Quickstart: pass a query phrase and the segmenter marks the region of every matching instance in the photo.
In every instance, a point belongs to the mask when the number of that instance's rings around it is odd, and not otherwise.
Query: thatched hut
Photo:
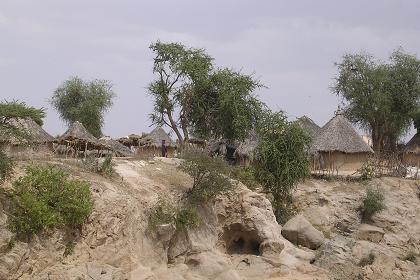
[[[170,157],[174,156],[176,149],[176,145],[172,139],[170,138],[169,134],[166,133],[162,127],[158,127],[154,129],[148,134],[143,136],[138,140],[139,142],[137,154],[144,156],[161,156],[162,143],[164,140],[167,151],[167,156]]]
[[[312,146],[313,158],[313,169],[320,170],[337,171],[356,171],[364,164],[373,153],[372,148],[366,144],[347,119],[342,114],[337,114],[323,127],[314,141]]]
[[[235,156],[236,162],[240,165],[247,166],[251,164],[254,159],[254,152],[258,145],[258,137],[256,133],[252,132],[249,137],[239,144],[234,153],[234,158]]]
[[[88,132],[81,122],[75,121],[68,129],[63,135],[54,140],[54,143],[66,147],[66,155],[71,151],[75,157],[80,151],[86,156],[88,151],[95,150],[99,153],[102,150],[106,150],[109,148],[101,142],[89,132]]]
[[[319,133],[320,133],[321,129],[312,119],[304,115],[296,120],[295,122],[299,124],[311,137],[314,140]]]
[[[420,167],[420,133],[416,133],[411,139],[405,146],[403,156],[403,162],[408,165]]]
[[[119,157],[130,157],[134,155],[134,153],[126,146],[110,137],[103,137],[99,139],[100,143],[101,143],[109,148],[108,149],[104,151],[101,152],[104,154],[111,154],[112,156]]]
[[[0,143],[3,147],[6,152],[16,157],[27,157],[42,156],[51,155],[52,147],[52,142],[54,138],[49,134],[39,125],[36,122],[29,118],[27,119],[20,118],[18,119],[10,119],[9,124],[15,127],[25,134],[25,137],[19,138],[7,135],[0,135]]]

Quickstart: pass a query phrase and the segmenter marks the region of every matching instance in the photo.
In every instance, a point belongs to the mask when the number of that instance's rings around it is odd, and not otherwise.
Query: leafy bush
[[[245,166],[233,166],[230,171],[230,177],[239,181],[248,187],[249,189],[254,190],[259,186],[259,183],[256,181],[253,170],[251,167]]]
[[[11,158],[8,157],[4,152],[0,151],[0,184],[4,182],[6,180],[10,178],[13,173],[14,162],[13,162]]]
[[[369,187],[366,192],[366,194],[363,199],[363,203],[361,207],[362,217],[365,220],[369,220],[374,214],[386,209],[386,207],[384,203],[384,194],[382,190],[378,188],[373,188]]]
[[[12,216],[10,220],[10,228],[19,235],[24,236],[29,236],[44,230],[50,230],[55,228],[64,226],[72,228],[76,228],[83,224],[94,208],[89,187],[89,183],[70,179],[68,174],[58,168],[51,166],[29,166],[26,170],[26,175],[14,182],[14,190],[12,196]]]
[[[103,161],[104,162],[100,163],[99,159],[95,157],[86,157],[86,158],[82,160],[83,167],[92,172],[100,174],[104,176],[112,177],[115,173],[113,168],[114,166],[111,155],[107,155]]]
[[[369,163],[364,163],[361,168],[360,167],[358,171],[361,175],[361,179],[364,180],[370,180],[375,177],[375,170],[374,166]]]
[[[165,200],[160,199],[153,208],[149,216],[149,226],[156,229],[156,226],[164,224],[173,224],[177,230],[183,230],[196,227],[199,223],[199,219],[197,214],[195,208],[189,207],[178,207]]]
[[[363,257],[359,262],[358,265],[362,267],[364,267],[368,265],[372,265],[375,259],[375,256],[371,251],[368,256]]]
[[[267,112],[262,118],[258,127],[257,131],[259,138],[259,142],[255,152],[255,160],[253,164],[255,178],[262,186],[266,191],[272,194],[273,198],[272,202],[278,223],[284,223],[291,214],[292,202],[292,195],[297,183],[305,179],[309,174],[309,162],[306,154],[310,141],[310,137],[298,124],[288,122],[286,116],[281,112],[275,113],[271,112]]]
[[[219,194],[223,193],[231,189],[233,186],[229,179],[226,175],[229,171],[228,165],[223,159],[217,158],[213,158],[204,153],[188,153],[183,155],[184,160],[179,168],[193,178],[193,184],[191,189],[185,194],[190,203],[195,204],[207,201],[213,198]]]
[[[109,176],[110,177],[114,175],[114,168],[113,170],[114,165],[112,161],[112,157],[111,155],[107,155],[104,160],[100,166],[99,171],[99,173],[105,176]]]

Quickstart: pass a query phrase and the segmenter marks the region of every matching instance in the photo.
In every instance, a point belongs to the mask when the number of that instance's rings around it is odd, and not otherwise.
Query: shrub
[[[361,175],[361,179],[364,180],[370,180],[375,177],[375,170],[374,166],[368,163],[364,163],[361,168],[360,167],[358,171]]]
[[[259,183],[256,181],[253,170],[251,167],[235,166],[233,166],[230,171],[230,177],[239,181],[248,187],[249,189],[254,190],[259,186]]]
[[[0,184],[4,182],[6,180],[10,178],[13,173],[14,162],[13,162],[11,158],[10,158],[2,151],[0,151]]]
[[[105,176],[109,176],[110,177],[114,175],[114,168],[113,170],[114,165],[112,160],[112,156],[111,155],[107,155],[104,160],[100,166],[99,171],[99,173]]]
[[[193,178],[193,184],[191,189],[185,194],[190,203],[195,204],[207,201],[222,193],[230,190],[233,186],[229,179],[226,175],[229,170],[227,163],[223,159],[217,158],[213,158],[204,153],[189,153],[184,154],[184,161],[179,168]]]
[[[14,190],[12,196],[12,216],[10,220],[10,228],[19,235],[28,236],[32,235],[44,230],[49,230],[58,227],[65,227],[76,228],[83,224],[94,208],[89,187],[89,183],[70,179],[68,175],[64,171],[52,166],[29,166],[26,170],[26,175],[14,182]]]
[[[369,265],[372,265],[375,259],[375,256],[371,251],[368,256],[363,257],[359,262],[358,265],[362,267]]]
[[[187,207],[175,206],[169,202],[165,200],[159,199],[155,206],[153,208],[149,216],[149,226],[156,229],[156,226],[164,224],[173,224],[177,230],[183,230],[196,227],[199,223],[199,219],[195,208],[191,207]]]
[[[365,220],[370,220],[373,215],[385,209],[386,209],[386,207],[384,203],[384,194],[382,190],[378,188],[374,188],[368,187],[366,194],[363,199],[363,203],[361,207],[362,217]]]

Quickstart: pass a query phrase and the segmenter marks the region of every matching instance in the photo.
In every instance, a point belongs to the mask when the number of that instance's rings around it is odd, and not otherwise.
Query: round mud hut
[[[295,122],[300,125],[302,129],[303,129],[309,134],[313,141],[316,138],[319,133],[320,133],[321,129],[312,119],[304,115],[296,120]]]
[[[21,132],[22,136],[20,137],[13,136],[2,134],[0,134],[0,145],[4,147],[5,152],[18,158],[26,158],[50,156],[52,155],[52,141],[55,139],[49,134],[39,125],[31,119],[17,118],[19,119],[12,119],[8,121],[8,125],[12,126]]]
[[[356,131],[348,120],[341,114],[337,114],[323,127],[315,138],[312,145],[312,169],[317,170],[338,171],[356,171],[366,162],[373,153],[372,149],[362,138]]]
[[[254,158],[254,152],[258,145],[258,137],[256,133],[257,132],[252,132],[249,137],[239,144],[234,153],[234,156],[237,164],[244,166],[248,166],[253,162]]]
[[[148,134],[139,139],[139,144],[137,152],[138,155],[148,157],[157,156],[161,156],[162,152],[162,146],[163,140],[166,146],[167,156],[169,157],[173,157],[175,153],[176,149],[176,145],[174,142],[162,127],[157,127]]]
[[[420,167],[420,134],[416,133],[405,146],[405,148],[403,154],[403,161],[406,165]]]
[[[134,153],[128,147],[117,141],[111,138],[111,137],[106,136],[99,139],[99,142],[104,145],[108,147],[106,151],[101,151],[102,154],[107,155],[111,155],[115,157],[130,157],[134,155]]]

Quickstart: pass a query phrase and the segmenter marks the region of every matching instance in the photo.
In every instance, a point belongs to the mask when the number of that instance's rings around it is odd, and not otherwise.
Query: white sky
[[[90,0],[0,0],[0,99],[19,99],[31,105],[46,108],[48,113],[44,128],[53,135],[62,134],[65,129],[64,124],[47,102],[54,90],[67,78],[76,75],[86,79],[100,78],[112,81],[117,98],[111,111],[106,115],[105,134],[117,137],[150,130],[148,116],[152,108],[151,100],[146,94],[146,87],[152,79],[152,54],[147,46],[158,39],[165,42],[180,42],[189,46],[205,48],[210,55],[214,57],[216,66],[239,69],[246,73],[254,73],[268,88],[260,91],[259,96],[273,109],[282,109],[292,117],[307,114],[321,126],[331,117],[338,104],[338,99],[328,90],[336,73],[334,62],[338,62],[343,54],[365,50],[385,60],[392,50],[400,46],[410,53],[418,53],[420,49],[420,1],[413,0],[329,1],[229,0],[126,1]]]

